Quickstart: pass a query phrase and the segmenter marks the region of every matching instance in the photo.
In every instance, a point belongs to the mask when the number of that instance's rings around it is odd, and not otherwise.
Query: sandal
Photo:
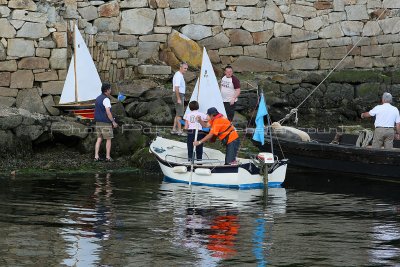
[[[105,161],[108,162],[113,162],[114,160],[110,157],[111,158],[106,158]]]
[[[94,158],[94,162],[100,162],[102,160],[99,158]]]

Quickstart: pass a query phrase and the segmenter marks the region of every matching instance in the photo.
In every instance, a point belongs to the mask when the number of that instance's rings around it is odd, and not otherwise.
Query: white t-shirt
[[[175,93],[175,87],[179,87],[179,92],[183,94],[185,94],[185,82],[183,74],[179,71],[178,71],[174,74],[173,81],[173,90]]]
[[[375,106],[369,113],[372,116],[376,116],[375,123],[375,127],[394,127],[396,123],[400,123],[400,119],[399,110],[395,107],[388,103],[383,103],[385,104]]]
[[[111,108],[111,103],[109,98],[105,98],[103,101],[103,104],[105,108]]]
[[[221,93],[223,100],[223,102],[229,102],[234,98],[236,89],[240,89],[240,83],[238,79],[234,76],[227,78],[225,75],[221,80]],[[236,98],[235,103],[237,100]]]
[[[197,116],[200,116],[203,121],[206,120],[207,116],[206,114],[202,113],[197,110],[193,110],[195,111],[191,111],[184,115],[184,120],[188,121],[188,129],[196,129],[196,124],[198,130],[202,130],[202,126],[201,125],[196,119]]]

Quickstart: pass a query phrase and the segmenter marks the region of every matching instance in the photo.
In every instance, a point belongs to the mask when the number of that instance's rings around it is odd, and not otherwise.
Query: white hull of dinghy
[[[187,147],[186,143],[167,139],[161,137],[157,137],[150,146],[150,152],[156,155],[158,161],[166,180],[173,182],[189,183],[190,181],[194,185],[202,185],[216,187],[223,187],[244,189],[255,188],[262,188],[264,185],[263,176],[259,174],[259,169],[253,164],[251,160],[239,158],[240,165],[231,166],[223,165],[225,156],[222,152],[214,149],[204,148],[202,163],[196,161],[193,167],[194,171],[191,171],[191,164],[187,160]],[[268,182],[268,187],[278,187],[284,182],[285,178],[287,165],[285,161],[280,161],[269,171]]]

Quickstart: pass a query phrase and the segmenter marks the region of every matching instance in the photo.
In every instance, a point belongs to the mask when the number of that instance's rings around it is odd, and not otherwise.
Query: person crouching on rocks
[[[199,105],[197,101],[191,101],[189,104],[190,113],[189,111],[184,117],[185,123],[185,128],[188,134],[187,138],[188,158],[189,161],[192,161],[193,153],[193,142],[202,139],[205,135],[202,129],[203,129],[201,125],[197,120],[197,117],[199,117],[203,120],[207,120],[207,115],[198,111]],[[203,152],[203,145],[199,144],[201,145],[196,146],[196,159],[201,161]],[[198,135],[195,141],[195,136],[196,128],[198,131]]]
[[[200,140],[193,143],[194,147],[203,144],[208,141],[216,138],[220,139],[221,143],[226,146],[225,165],[233,165],[237,164],[236,158],[238,151],[240,143],[239,136],[236,130],[228,119],[218,112],[218,110],[214,107],[207,109],[207,114],[209,118],[208,122],[203,121],[199,116],[197,118],[200,124],[204,127],[211,127],[210,132],[205,137]]]

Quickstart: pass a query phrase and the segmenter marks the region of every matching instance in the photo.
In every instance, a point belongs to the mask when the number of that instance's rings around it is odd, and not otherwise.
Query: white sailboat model
[[[162,137],[158,137],[150,144],[150,152],[156,156],[166,181],[189,183],[195,185],[203,185],[217,187],[225,187],[242,189],[257,188],[262,188],[267,184],[271,187],[278,187],[284,182],[287,168],[287,160],[277,160],[272,153],[263,153],[263,157],[250,159],[238,158],[238,165],[225,165],[225,154],[218,150],[205,147],[204,146],[202,160],[188,161],[187,154],[187,143],[168,139]],[[219,112],[226,115],[217,80],[207,53],[204,48],[202,62],[201,73],[192,96],[190,100],[198,100],[200,107],[199,111],[206,113],[207,109],[211,107],[216,107]]]
[[[101,94],[101,88],[102,84],[97,70],[90,53],[83,38],[82,37],[76,24],[74,24],[74,51],[71,60],[61,96],[59,104],[55,107],[63,108],[74,113],[74,115],[87,119],[93,119],[94,115],[94,99]]]

